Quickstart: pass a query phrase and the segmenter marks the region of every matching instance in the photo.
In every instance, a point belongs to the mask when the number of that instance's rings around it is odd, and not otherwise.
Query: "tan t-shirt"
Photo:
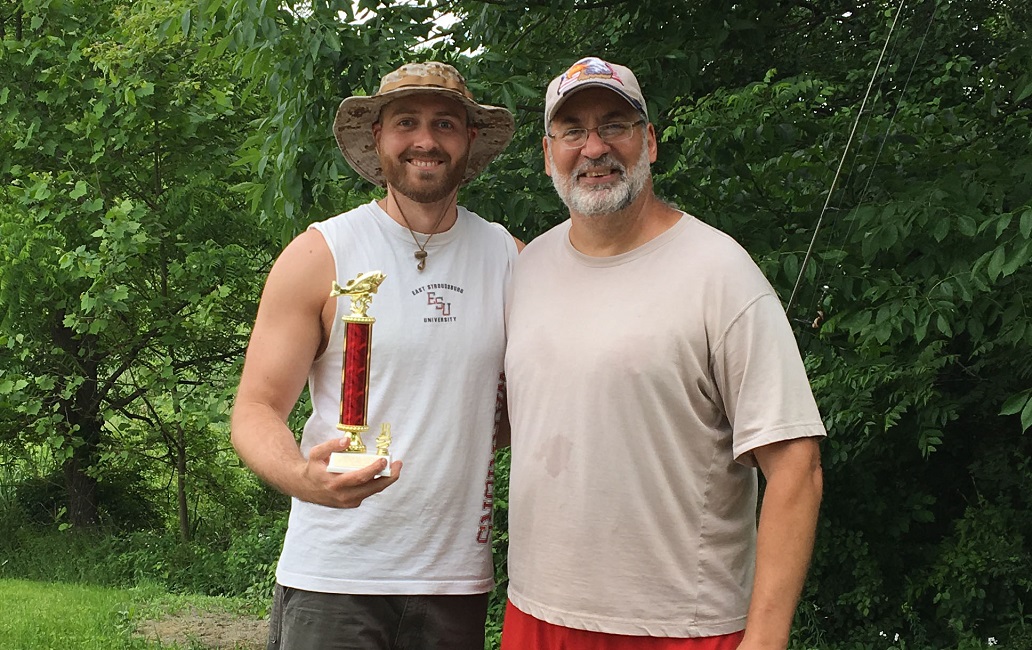
[[[748,254],[732,238],[686,214],[675,226],[638,249],[615,257],[595,258],[580,254],[569,244],[567,221],[528,245],[516,262],[509,313],[506,370],[512,431],[509,527],[509,597],[517,608],[541,620],[568,627],[619,634],[684,637],[726,634],[744,628],[754,569],[757,481],[751,449],[780,440],[825,435],[794,339],[779,300]]]

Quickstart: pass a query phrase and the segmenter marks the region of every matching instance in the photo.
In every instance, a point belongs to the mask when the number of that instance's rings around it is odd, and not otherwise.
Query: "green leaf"
[[[1014,103],[1019,104],[1027,98],[1032,96],[1032,78],[1027,75],[1020,81],[1026,84],[1025,85],[1015,98]]]
[[[1001,415],[1013,415],[1023,411],[1032,400],[1032,390],[1027,390],[1023,392],[1012,396],[1005,401],[999,413]]]
[[[1002,272],[1006,259],[1005,251],[1002,247],[998,247],[993,253],[987,265],[987,271],[990,281],[996,282]]]
[[[1023,245],[1013,252],[1009,257],[1006,263],[1002,266],[1001,271],[1004,277],[1011,275],[1028,262],[1032,256],[1032,241],[1026,241]]]
[[[222,6],[222,0],[209,0],[205,9],[205,15],[209,18],[213,17]]]
[[[1013,215],[1009,213],[1004,213],[998,219],[996,225],[996,237],[998,240],[1009,226],[1012,220]],[[986,224],[992,223],[987,221]]]
[[[214,49],[214,57],[222,57],[228,47],[232,43],[233,39],[232,35],[228,35],[223,38],[219,40]]]
[[[967,328],[973,339],[979,342],[982,338],[984,333],[984,327],[981,320],[978,318],[970,318],[967,322]]]
[[[977,224],[974,219],[966,215],[961,215],[956,220],[957,229],[962,234],[968,237],[974,237],[977,233]]]

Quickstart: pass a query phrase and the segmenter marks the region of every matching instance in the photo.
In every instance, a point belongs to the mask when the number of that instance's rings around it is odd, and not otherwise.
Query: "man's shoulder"
[[[316,230],[326,237],[331,246],[336,242],[346,241],[356,237],[364,238],[377,236],[382,230],[382,223],[377,214],[378,209],[375,202],[371,201],[323,220],[311,223],[306,229],[311,230]]]
[[[376,201],[370,201],[320,221],[314,222],[308,226],[311,228],[326,224],[326,225],[338,223],[350,219],[360,216],[369,214]]]
[[[467,238],[493,250],[498,246],[504,249],[506,257],[515,257],[518,252],[514,238],[503,224],[486,220],[477,214],[462,206],[458,206],[462,222],[462,228],[460,237]]]
[[[707,264],[736,266],[746,261],[753,262],[750,254],[740,242],[728,233],[698,217],[686,213],[684,218],[690,220],[677,239],[679,246],[690,250],[681,253],[689,254],[698,259],[707,260]]]
[[[477,213],[467,207],[459,205],[457,206],[460,213],[465,215],[469,228],[476,229],[481,229],[487,231],[501,231],[508,233],[507,229],[502,223],[489,221],[482,217]]]
[[[713,225],[703,218],[685,212],[683,218],[689,220],[688,227],[689,232],[688,234],[691,239],[705,245],[710,245],[723,246],[731,248],[741,248],[741,246],[733,236]]]
[[[549,246],[554,245],[556,241],[562,241],[564,237],[568,237],[571,221],[567,219],[553,226],[543,233],[532,239],[526,246],[521,254],[524,255],[529,251],[532,253]]]

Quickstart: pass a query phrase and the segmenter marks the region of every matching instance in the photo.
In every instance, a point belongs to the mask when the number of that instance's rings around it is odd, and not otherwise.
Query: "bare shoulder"
[[[258,307],[258,311],[245,359],[238,396],[238,404],[254,403],[271,406],[285,420],[302,388],[312,361],[325,345],[326,329],[323,313],[328,302],[334,273],[333,257],[319,232],[309,230],[295,238],[280,254],[269,273]]]
[[[286,336],[312,332],[317,342],[324,338],[324,309],[328,303],[335,269],[333,256],[323,236],[316,230],[308,230],[291,241],[276,260],[269,274],[260,300],[253,338],[270,334]]]
[[[325,239],[319,231],[312,229],[308,229],[293,239],[281,253],[273,267],[273,272],[283,274],[303,273],[315,270],[323,270],[332,275],[333,269],[333,258]]]
[[[269,274],[262,297],[262,302],[283,300],[292,303],[312,301],[318,299],[321,304],[329,294],[331,283],[334,277],[334,259],[323,236],[316,230],[307,230],[291,241],[276,260]]]

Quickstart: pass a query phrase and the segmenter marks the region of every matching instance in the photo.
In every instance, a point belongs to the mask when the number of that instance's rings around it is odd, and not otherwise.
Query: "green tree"
[[[224,417],[232,367],[242,354],[257,288],[252,279],[269,264],[268,238],[228,187],[247,178],[231,167],[259,103],[237,96],[238,84],[223,65],[194,63],[199,43],[182,38],[157,39],[157,28],[180,11],[167,3],[86,2],[18,2],[13,16],[5,15],[6,37],[0,50],[0,76],[3,80],[1,148],[9,153],[0,162],[0,199],[6,208],[0,218],[0,305],[3,315],[5,428],[0,442],[9,453],[41,444],[51,448],[65,475],[68,523],[85,526],[98,521],[97,481],[127,465],[179,477],[178,510],[182,535],[189,533],[185,486],[188,450],[213,435],[212,423]]]
[[[826,497],[814,565],[796,629],[800,647],[887,648],[895,634],[912,648],[981,647],[991,635],[1007,648],[1029,647],[1030,511],[1032,392],[1029,261],[1032,257],[1031,25],[1032,9],[1014,0],[697,2],[468,0],[395,2],[206,0],[168,4],[37,0],[0,9],[0,151],[0,307],[0,450],[47,443],[86,483],[119,466],[236,486],[219,463],[189,461],[222,453],[210,432],[218,431],[263,274],[277,249],[304,225],[361,203],[376,193],[340,159],[329,126],[343,96],[375,92],[380,76],[407,60],[444,59],[465,72],[478,99],[511,108],[519,126],[513,144],[459,199],[528,240],[566,217],[541,167],[543,90],[549,79],[584,55],[600,55],[637,71],[662,142],[655,172],[658,193],[734,236],[751,251],[786,303],[803,272],[791,314],[831,436],[825,445]],[[499,578],[504,586],[505,491],[498,486]],[[803,261],[820,218],[812,259]],[[504,453],[496,471],[508,476]]]
[[[791,312],[831,434],[825,450],[826,490],[821,535],[799,635],[809,644],[832,642],[843,648],[877,644],[883,632],[921,648],[980,647],[990,635],[1015,648],[1028,645],[1027,621],[1020,605],[1030,595],[1029,498],[1017,486],[1029,482],[1029,418],[1000,417],[1000,411],[1018,412],[1030,384],[1029,261],[1032,256],[1032,182],[1028,122],[1030,40],[1018,25],[1027,24],[1027,9],[1012,4],[944,3],[916,5],[900,17],[837,189],[818,240],[815,260],[804,269],[801,297]],[[792,45],[806,65],[787,77],[779,66],[745,86],[718,88],[673,107],[663,138],[676,148],[673,163],[659,178],[660,190],[745,243],[787,301],[878,56],[896,14],[879,11],[849,16],[852,34],[861,20],[870,34],[868,46],[851,46],[852,69],[835,56],[825,63],[810,46],[847,42],[837,21],[814,26]]]
[[[299,19],[299,5],[262,16],[301,57],[263,46],[261,39],[235,40],[245,61],[268,56],[262,71],[305,68],[305,79],[284,96],[283,75],[269,89],[311,109],[304,129],[276,129],[294,139],[262,139],[269,161],[288,151],[333,151],[327,130],[338,95],[374,91],[377,77],[409,57],[451,61],[466,73],[479,98],[512,108],[519,128],[513,144],[461,197],[466,204],[528,239],[566,217],[541,169],[542,91],[549,79],[581,56],[595,54],[632,66],[644,86],[661,140],[656,172],[659,193],[733,235],[753,253],[786,303],[802,268],[801,292],[791,312],[831,434],[826,447],[827,493],[819,547],[800,623],[800,641],[862,647],[889,631],[922,647],[954,647],[994,636],[1020,648],[1029,585],[1028,498],[1017,486],[1029,484],[1029,353],[1030,163],[1029,130],[1029,10],[1023,3],[956,0],[929,2],[636,2],[458,0],[446,3],[362,3],[376,18],[341,26],[331,16],[353,14],[330,2],[324,15]],[[318,196],[338,177],[340,189],[363,188],[338,161],[333,169],[292,164],[261,179],[263,196],[305,196],[282,190],[285,178]],[[826,214],[823,208],[854,122],[860,125]],[[327,23],[343,32],[340,51],[322,48]],[[804,255],[821,213],[825,218],[813,259],[803,267]],[[457,19],[448,26],[426,22],[438,11]],[[247,4],[239,1],[228,15],[240,23]],[[868,103],[862,101],[886,45]],[[402,51],[413,40],[426,39],[420,50]]]

